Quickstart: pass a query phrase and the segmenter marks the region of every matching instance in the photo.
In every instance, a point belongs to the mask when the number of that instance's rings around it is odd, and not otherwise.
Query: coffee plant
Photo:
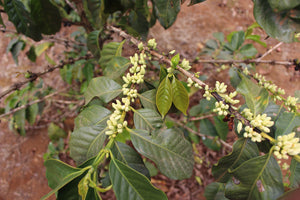
[[[61,30],[61,25],[82,27],[73,35],[74,41],[63,41],[70,49],[64,53],[65,59],[58,63],[45,54],[45,58],[51,67],[47,71],[39,73],[29,72],[25,74],[26,80],[12,86],[6,91],[0,94],[0,99],[9,94],[5,101],[6,106],[0,117],[11,115],[10,121],[11,127],[21,134],[26,134],[25,124],[34,124],[38,115],[42,115],[46,100],[55,92],[53,88],[43,86],[42,76],[59,68],[63,80],[69,84],[69,95],[74,98],[83,94],[84,101],[79,102],[80,112],[75,119],[75,126],[69,141],[69,153],[77,166],[72,166],[59,160],[58,152],[63,151],[62,137],[67,136],[60,128],[52,123],[48,129],[53,142],[49,145],[49,151],[45,156],[46,175],[49,185],[53,190],[41,199],[46,199],[55,194],[57,199],[101,199],[101,194],[113,189],[116,199],[160,199],[167,199],[166,194],[151,183],[151,172],[145,163],[153,163],[162,174],[171,179],[178,180],[190,178],[193,174],[194,163],[199,161],[195,155],[192,144],[200,143],[217,152],[222,146],[230,152],[211,167],[215,182],[206,187],[205,194],[206,199],[284,199],[286,194],[299,187],[300,181],[300,154],[299,131],[300,122],[299,91],[293,96],[286,97],[284,89],[280,88],[255,71],[255,64],[262,62],[264,55],[259,57],[253,42],[266,46],[258,35],[253,34],[253,29],[262,27],[269,36],[284,42],[296,42],[300,36],[300,2],[296,0],[254,0],[254,15],[257,22],[244,31],[236,31],[226,36],[222,33],[215,33],[213,39],[207,41],[203,50],[195,62],[206,62],[200,56],[212,57],[207,62],[212,64],[217,72],[228,69],[231,84],[234,90],[229,90],[227,85],[220,81],[210,84],[204,82],[207,77],[200,72],[195,72],[188,61],[173,50],[167,53],[161,53],[158,49],[155,39],[146,40],[149,29],[158,21],[167,30],[174,22],[184,1],[144,0],[139,1],[127,0],[72,0],[5,0],[0,2],[3,12],[14,25],[17,33],[13,35],[7,50],[11,52],[16,63],[20,52],[29,44],[31,48],[25,53],[33,63],[44,51],[60,41],[50,36]],[[202,97],[196,105],[189,106],[189,96],[197,90],[201,91]],[[299,69],[299,63],[297,59],[291,61],[269,61],[270,64],[281,64]],[[123,46],[132,45],[136,52],[128,58],[122,55]],[[238,139],[231,145],[226,142],[227,134],[230,130],[234,131]],[[114,33],[125,40],[119,42],[111,41]],[[46,41],[35,45],[32,41],[42,41],[46,38],[54,39],[53,42]],[[203,0],[190,0],[189,6],[205,1]],[[287,175],[283,178],[282,171],[288,169]],[[0,17],[0,22],[6,31],[4,21]],[[290,166],[284,160],[290,160]]]

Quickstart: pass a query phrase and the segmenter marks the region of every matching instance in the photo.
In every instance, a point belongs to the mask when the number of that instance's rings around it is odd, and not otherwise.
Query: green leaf
[[[33,125],[35,122],[37,115],[39,111],[38,104],[33,104],[27,108],[26,109],[26,118],[30,125]]]
[[[48,127],[48,137],[49,137],[51,141],[57,141],[61,138],[65,138],[67,137],[67,133],[61,128],[52,122]]]
[[[271,8],[277,12],[283,11],[285,10],[289,10],[294,8],[300,5],[300,2],[297,0],[279,0],[281,1],[275,0],[268,0],[269,4],[270,4]]]
[[[119,142],[115,142],[115,143],[112,149],[112,152],[115,158],[120,161],[137,171],[144,175],[150,180],[150,175],[148,169],[146,168],[144,163],[140,155],[134,150],[129,146],[123,143]]]
[[[41,33],[40,32],[37,26],[36,26],[31,18],[29,13],[25,8],[24,4],[19,0],[5,0],[4,3],[4,9],[8,16],[10,21],[14,23],[15,26],[17,31],[24,34],[29,37],[30,37],[36,41],[38,41],[42,39]]]
[[[238,167],[233,170],[228,170],[235,178],[228,183],[227,184],[225,190],[225,196],[230,199],[237,200],[241,200],[248,199],[246,200],[256,199],[267,200],[272,199],[276,199],[284,193],[284,189],[282,180],[282,176],[280,168],[275,158],[270,154],[266,154],[266,155],[253,158],[245,162]]]
[[[168,73],[166,68],[162,65],[160,65],[160,70],[159,79],[159,83],[161,83],[165,78],[166,76],[167,78]]]
[[[228,47],[231,51],[235,51],[239,49],[243,43],[245,39],[245,32],[243,31],[239,31],[237,32],[233,32],[228,39],[229,43],[228,42],[227,49]]]
[[[135,110],[134,113],[134,124],[136,129],[142,129],[150,131],[154,130],[162,126],[163,121],[160,115],[155,110],[149,109],[145,108],[147,109],[143,109]]]
[[[30,11],[31,17],[35,23],[41,33],[49,35],[54,34],[60,30],[61,26],[61,18],[60,13],[57,7],[52,4],[49,0],[42,0],[44,1],[36,0],[31,0],[30,3]]]
[[[106,16],[104,13],[104,1],[94,0],[87,0],[83,1],[83,7],[87,18],[93,27],[93,28],[98,29],[103,28],[103,26],[106,21]]]
[[[254,3],[254,16],[258,24],[265,30],[268,35],[274,38],[284,42],[291,42],[295,41],[295,37],[294,37],[297,32],[300,32],[300,26],[299,22],[290,18],[290,12],[292,12],[292,10],[288,11],[276,12],[274,11],[269,3],[271,0],[268,1],[264,0],[255,0]],[[279,4],[286,2],[284,1],[275,1]],[[297,1],[292,1],[295,2]]]
[[[158,168],[163,174],[172,179],[182,179],[189,178],[192,174],[194,161],[193,158],[193,153],[191,144],[185,139],[181,130],[179,129],[174,128],[168,129],[162,131],[152,132],[150,137],[148,132],[144,130],[130,130],[131,138],[133,144],[137,151],[141,154],[155,162]]]
[[[145,40],[147,39],[147,37],[150,25],[147,19],[147,14],[145,10],[140,11],[136,11],[132,10],[129,15],[128,18],[128,19],[130,26],[126,26],[126,27],[128,30],[130,32],[129,30],[132,29],[137,33],[139,34],[135,36],[141,36],[142,39]],[[137,2],[146,2],[141,0]]]
[[[207,200],[228,200],[225,196],[225,188],[224,184],[215,182],[212,183],[206,186],[205,190],[204,195],[206,199]]]
[[[10,51],[16,64],[18,65],[18,57],[20,52],[24,49],[26,45],[24,41],[19,39],[13,39],[13,41],[12,39],[7,47],[7,52]]]
[[[172,85],[171,84],[172,90],[172,100],[176,108],[184,114],[186,115],[187,113],[186,114],[189,104],[189,98],[188,93],[186,89],[180,81],[175,78],[175,76],[173,76]]]
[[[172,87],[170,81],[168,77],[165,77],[158,87],[156,97],[156,105],[158,109],[158,110],[162,116],[163,119],[165,115],[166,115],[171,107],[172,103]]]
[[[170,27],[174,22],[176,19],[178,12],[179,14],[180,8],[180,4],[181,0],[153,0],[155,12],[156,12],[156,15],[161,25],[166,29]]]
[[[107,103],[119,95],[122,91],[121,86],[117,83],[111,79],[106,77],[96,77],[98,78],[93,78],[90,82],[88,87],[84,95],[85,99],[85,104],[87,104],[95,97],[99,97],[103,102]]]
[[[70,156],[75,160],[77,164],[81,164],[82,163],[88,159],[93,157],[93,156],[97,155],[102,148],[106,138],[105,131],[106,125],[102,124],[100,125],[95,126],[83,127],[79,128],[72,133],[71,136],[69,145],[70,147]]]
[[[262,88],[261,87],[257,85],[245,76],[241,74],[240,75],[241,79],[242,79],[237,88],[237,91],[243,95],[246,101],[246,103],[248,107],[254,115],[256,115],[262,113],[268,105],[269,99],[269,94],[266,89]]]
[[[171,58],[172,67],[175,69],[178,64],[180,60],[180,54],[177,54]]]
[[[74,130],[75,130],[82,127],[97,125],[105,125],[107,120],[109,119],[109,115],[111,114],[111,111],[101,106],[94,104],[90,106],[89,106],[82,111],[75,119],[75,126]]]
[[[114,192],[118,200],[152,200],[156,199],[163,200],[167,200],[166,195],[160,190],[154,187],[149,180],[145,176],[133,169],[126,165],[122,162],[112,157],[109,167],[109,173],[111,180]]]
[[[258,53],[255,47],[251,44],[247,44],[243,46],[242,46],[240,50],[239,49],[239,53],[243,55],[245,59],[246,58],[251,58],[253,57]]]
[[[55,45],[51,42],[44,42],[36,46],[35,51],[36,56],[38,57],[44,52],[52,46]]]
[[[37,57],[35,53],[35,47],[33,46],[31,46],[29,50],[29,51],[26,52],[26,54],[29,60],[33,62],[35,62]]]
[[[209,136],[213,136],[217,138],[218,134],[218,133],[214,125],[211,121],[207,119],[204,119],[200,121],[200,131],[201,133]],[[202,140],[205,145],[211,149],[216,151],[220,149],[221,145],[218,143],[216,139],[214,139],[214,140],[202,137]]]
[[[148,108],[153,110],[157,110],[156,103],[156,91],[158,90],[154,89],[151,89],[153,90],[149,90],[141,94],[138,94],[139,97],[144,108]]]
[[[225,141],[227,137],[228,132],[229,130],[227,122],[225,122],[223,121],[223,117],[219,116],[215,116],[214,118],[215,126],[217,133],[220,138]]]
[[[191,6],[205,1],[206,0],[191,0],[188,6]]]
[[[261,45],[264,47],[267,47],[267,44],[265,42],[261,41],[261,36],[257,35],[249,35],[245,37],[247,38],[245,39],[249,39],[252,40]]]
[[[99,37],[101,37],[100,35],[101,31],[97,30],[95,31],[93,31],[88,34],[87,39],[87,46],[88,48],[97,60],[98,59],[100,58],[100,50]],[[84,2],[86,2],[85,0]]]
[[[285,112],[281,114],[278,119],[275,123],[276,130],[275,133],[275,138],[278,138],[276,137],[286,135],[294,131],[295,129],[296,128],[300,126],[300,115],[295,113],[289,112]]]
[[[44,164],[46,168],[46,176],[48,180],[49,187],[53,189],[51,192],[46,195],[42,197],[42,200],[46,199],[70,182],[84,173],[87,169],[74,168],[58,160],[52,159],[48,159]]]
[[[231,174],[229,174],[228,170],[233,170],[246,161],[252,158],[259,156],[259,151],[255,143],[254,143],[247,139],[241,138],[234,143],[232,152],[220,159],[217,164],[213,166],[212,171],[212,173],[217,182],[227,183],[229,180],[231,176]]]
[[[116,80],[120,78],[128,68],[129,67],[131,63],[127,58],[119,56],[115,56],[117,57],[113,57],[107,64],[107,67],[104,69],[103,74],[107,77],[112,78],[110,79]]]
[[[290,169],[290,175],[289,179],[290,183],[289,187],[292,188],[299,188],[300,184],[300,163],[298,162],[293,158],[291,162]]]
[[[83,69],[82,68],[82,72],[86,79],[87,83],[89,83],[93,77],[94,75],[94,65],[90,62],[86,62]]]
[[[26,116],[25,109],[22,109],[18,111],[13,114],[14,126],[13,128],[18,131],[18,132],[20,135],[24,135],[26,134],[25,131],[25,118]]]
[[[121,56],[122,52],[122,48],[125,41],[124,39],[124,41],[120,43],[116,42],[111,42],[109,43],[104,45],[103,48],[100,53],[100,58],[99,63],[104,70],[108,65],[107,65],[112,58],[116,56]]]

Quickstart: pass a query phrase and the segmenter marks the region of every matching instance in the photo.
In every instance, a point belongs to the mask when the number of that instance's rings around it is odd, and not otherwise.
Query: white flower
[[[181,63],[181,67],[186,70],[190,70],[191,68],[190,64],[189,66],[189,61],[184,58]]]
[[[292,132],[292,133],[282,136],[278,136],[276,142],[274,149],[274,154],[277,158],[282,159],[288,159],[288,155],[294,156],[292,155],[298,155],[300,152],[300,147],[299,138],[295,137],[295,132]]]
[[[149,40],[148,41],[148,47],[154,49],[156,49],[157,44],[154,38]]]

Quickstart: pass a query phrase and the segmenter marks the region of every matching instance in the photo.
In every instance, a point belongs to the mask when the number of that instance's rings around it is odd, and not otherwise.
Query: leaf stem
[[[263,132],[259,133],[261,134],[261,136],[267,139],[272,143],[275,143],[276,140],[267,134]]]

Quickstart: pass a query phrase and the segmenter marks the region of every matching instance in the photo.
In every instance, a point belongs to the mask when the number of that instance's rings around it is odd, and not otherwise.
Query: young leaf
[[[186,112],[188,108],[189,104],[189,99],[187,91],[181,82],[174,77],[176,76],[173,76],[172,85],[172,100],[176,108],[184,114],[186,115]]]
[[[136,129],[142,129],[147,130],[151,132],[153,130],[162,126],[163,121],[160,115],[155,110],[149,109],[145,108],[147,109],[143,109],[135,110],[134,115],[134,124]]]
[[[177,54],[171,58],[172,68],[174,68],[174,70],[179,63],[180,59],[180,54]]]
[[[286,135],[294,131],[294,129],[300,126],[300,115],[295,113],[287,112],[283,112],[285,113],[281,114],[275,124],[276,129],[275,134],[275,138],[278,138],[276,137]]]
[[[265,110],[268,105],[269,99],[269,94],[266,89],[260,87],[253,82],[245,76],[241,74],[240,75],[240,76],[242,80],[239,84],[237,88],[237,91],[243,95],[246,101],[246,103],[248,107],[254,115],[260,114],[261,113]]]
[[[31,0],[30,3],[30,11],[31,17],[41,33],[49,35],[54,34],[60,30],[61,26],[61,18],[60,13],[57,7],[52,4],[49,0],[42,0],[44,1],[36,0]]]
[[[228,169],[233,170],[246,161],[252,158],[259,156],[259,151],[255,143],[251,142],[251,140],[245,139],[243,138],[238,140],[234,143],[232,152],[220,159],[217,164],[213,166],[212,171],[212,173],[217,182],[227,183],[229,180],[231,176],[231,174],[229,174]]]
[[[137,171],[144,175],[150,180],[150,175],[148,169],[146,168],[144,163],[140,155],[128,145],[120,142],[115,142],[115,143],[112,149],[112,152],[115,158],[120,161]]]
[[[290,175],[289,179],[290,183],[289,187],[292,188],[299,188],[300,184],[300,163],[298,162],[294,159],[292,159],[290,167]]]
[[[163,131],[159,132],[152,132],[150,137],[148,132],[144,130],[134,129],[136,130],[130,130],[131,139],[133,144],[137,151],[146,157],[154,161],[160,171],[168,177],[172,179],[182,179],[189,178],[192,174],[194,161],[193,158],[192,145],[185,139],[181,130],[174,128],[171,129],[167,129]]]
[[[145,176],[133,169],[128,166],[122,162],[112,157],[109,167],[109,173],[114,191],[117,199],[126,199],[131,200],[135,199],[144,200],[152,200],[156,199],[163,200],[167,200],[167,196],[160,190],[154,187],[149,180]]]
[[[117,56],[121,56],[122,52],[122,48],[125,41],[124,39],[124,41],[120,43],[116,42],[111,42],[107,44],[104,45],[103,48],[100,53],[100,58],[99,63],[104,70],[108,65],[107,65],[110,60],[114,57]]]
[[[50,160],[45,161],[44,165],[46,166],[46,176],[48,180],[49,188],[50,186],[53,190],[51,192],[41,198],[44,200],[48,198],[53,194],[70,182],[84,173],[87,169],[74,168],[58,160],[52,159],[48,159]]]
[[[155,89],[151,89],[153,90],[149,90],[141,94],[142,95],[138,94],[138,95],[144,108],[152,109],[153,110],[157,110],[156,103],[156,92],[157,90]]]
[[[163,0],[153,0],[154,6],[155,11],[159,21],[162,26],[166,29],[170,27],[174,22],[176,19],[178,12],[179,14],[180,8],[180,4],[181,0],[171,0],[167,1]]]
[[[85,97],[85,104],[88,104],[94,97],[98,97],[106,103],[107,103],[116,97],[122,92],[121,87],[120,85],[111,79],[106,77],[102,77],[104,76],[101,77],[93,78],[90,82],[88,87],[84,95]]]
[[[156,97],[156,105],[158,109],[158,110],[162,116],[164,119],[164,117],[168,112],[171,107],[172,103],[172,87],[170,81],[168,77],[165,77],[158,87]]]
[[[220,183],[214,182],[206,186],[205,190],[204,195],[206,199],[207,200],[228,200],[225,196],[225,188],[223,183]]]
[[[284,192],[284,187],[283,187],[281,170],[275,158],[270,154],[266,154],[266,155],[253,158],[245,162],[238,167],[233,170],[229,170],[230,174],[234,177],[226,186],[225,191],[225,196],[230,199],[240,199],[238,200],[247,199],[276,199],[281,196]]]
[[[93,157],[93,156],[97,155],[102,148],[106,138],[105,132],[106,124],[102,124],[100,125],[87,127],[83,127],[79,128],[72,133],[71,136],[69,145],[70,147],[70,156],[75,160],[77,164],[81,164],[82,163],[88,159]]]
[[[87,126],[100,125],[105,125],[107,120],[109,119],[109,115],[111,114],[111,111],[101,106],[97,105],[94,104],[94,105],[89,106],[82,111],[75,119],[75,126],[74,130],[78,129],[79,128]]]
[[[245,39],[245,35],[244,31],[240,31],[236,32],[233,32],[231,36],[230,34],[228,38],[227,38],[229,42],[226,46],[229,50],[233,51],[237,51],[241,46],[243,43]]]

